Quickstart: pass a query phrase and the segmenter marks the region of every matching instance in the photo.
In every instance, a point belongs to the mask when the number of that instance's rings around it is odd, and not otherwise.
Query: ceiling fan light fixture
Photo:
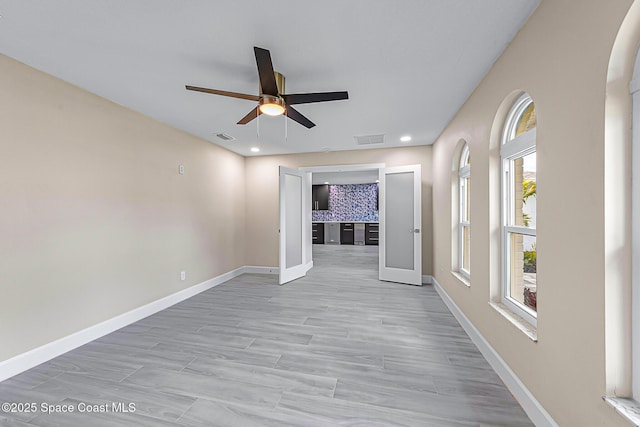
[[[285,111],[284,102],[281,98],[269,96],[265,96],[261,98],[259,108],[261,113],[271,116],[275,116],[282,115]]]
[[[259,95],[254,95],[208,88],[185,85],[186,90],[207,93],[258,102],[258,109],[254,106],[251,111],[238,121],[237,125],[244,125],[257,118],[262,114],[273,116],[283,115],[308,129],[315,127],[314,123],[294,108],[293,105],[342,100],[349,99],[347,91],[285,94],[285,77],[280,73],[274,71],[270,52],[266,49],[254,46],[254,50],[259,80]]]

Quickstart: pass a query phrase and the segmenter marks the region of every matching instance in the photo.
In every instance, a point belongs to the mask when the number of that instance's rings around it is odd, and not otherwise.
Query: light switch
[[[183,174],[185,173],[185,169],[184,165],[179,165],[179,174]]]

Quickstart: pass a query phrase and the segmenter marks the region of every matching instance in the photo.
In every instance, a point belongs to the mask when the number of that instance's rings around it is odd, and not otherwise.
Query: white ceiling
[[[432,144],[535,8],[540,0],[346,0],[303,1],[297,0],[247,0],[223,1],[201,0],[135,0],[119,1],[97,0],[0,0],[0,52],[115,102],[249,157],[253,146],[261,148],[259,155]],[[256,106],[253,102],[184,90],[185,84],[258,95],[258,81],[253,46],[270,49],[275,70],[286,76],[286,93],[349,90],[350,100],[296,106],[318,126],[309,130],[290,120],[285,130],[285,117],[260,117],[259,134],[256,120],[244,126],[235,123]],[[385,134],[384,145],[356,146],[354,135]],[[214,135],[222,131],[237,138],[225,143]],[[405,134],[414,138],[408,144],[398,141]]]

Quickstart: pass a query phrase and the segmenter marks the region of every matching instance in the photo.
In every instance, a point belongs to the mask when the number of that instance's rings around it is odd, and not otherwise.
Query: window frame
[[[470,164],[469,160],[470,154],[468,145],[466,142],[461,151],[458,174],[458,262],[458,272],[468,280],[470,280],[470,258],[469,261],[469,270],[464,269],[464,261],[465,243],[464,230],[465,226],[470,231],[470,214],[466,216],[467,208],[470,204],[468,196],[467,188],[470,182]]]
[[[632,157],[631,172],[632,176],[631,203],[631,291],[632,295],[631,302],[631,324],[632,344],[631,351],[632,369],[631,381],[632,397],[636,402],[640,402],[640,359],[640,323],[640,267],[633,261],[640,259],[640,183],[637,179],[640,179],[640,86],[632,84],[631,90],[632,100]],[[638,75],[637,59],[633,77]]]
[[[537,326],[537,312],[514,299],[510,294],[510,272],[511,258],[510,253],[511,235],[516,234],[537,237],[537,231],[535,227],[528,227],[515,225],[513,220],[515,199],[514,194],[513,181],[510,175],[513,163],[517,159],[536,152],[536,128],[531,129],[515,137],[519,119],[533,101],[527,93],[523,93],[517,98],[506,117],[500,148],[501,168],[501,295],[501,302],[513,312],[535,327]]]

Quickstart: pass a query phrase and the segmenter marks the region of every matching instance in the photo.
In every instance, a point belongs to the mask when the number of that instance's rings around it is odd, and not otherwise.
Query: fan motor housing
[[[285,76],[278,72],[274,72],[275,79],[276,81],[276,85],[278,90],[278,94],[282,94],[285,93]],[[260,82],[259,83],[259,92],[261,96],[264,95],[263,92]]]

